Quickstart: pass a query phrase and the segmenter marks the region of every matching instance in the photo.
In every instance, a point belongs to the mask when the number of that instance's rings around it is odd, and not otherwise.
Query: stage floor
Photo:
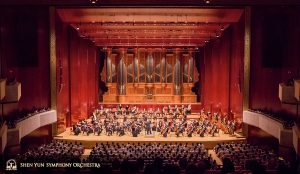
[[[61,140],[74,143],[76,141],[77,143],[82,142],[85,148],[89,149],[95,146],[96,142],[101,143],[105,143],[107,142],[111,144],[112,142],[121,144],[122,143],[139,143],[137,142],[144,143],[155,143],[153,142],[160,143],[180,143],[184,144],[186,143],[191,144],[200,142],[204,144],[206,148],[211,149],[219,143],[226,142],[242,142],[240,141],[246,142],[246,138],[237,134],[232,135],[220,133],[213,137],[210,135],[206,135],[205,137],[201,137],[195,134],[191,137],[187,137],[186,135],[178,137],[172,132],[168,134],[166,138],[161,136],[159,132],[153,132],[156,133],[152,136],[145,136],[145,132],[143,132],[136,137],[133,137],[130,133],[126,133],[126,135],[122,136],[118,136],[114,133],[112,136],[108,136],[103,133],[99,136],[92,134],[88,136],[85,134],[80,134],[77,136],[72,133],[71,132],[69,127],[66,131],[54,137],[54,141],[58,140],[61,141]]]

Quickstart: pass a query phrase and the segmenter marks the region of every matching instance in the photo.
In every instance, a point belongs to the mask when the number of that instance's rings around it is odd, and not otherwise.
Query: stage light
[[[98,0],[90,0],[91,3],[95,4],[97,1]]]
[[[222,32],[224,30],[224,26],[222,26],[221,29]]]
[[[205,3],[209,4],[211,1],[212,0],[204,0]]]

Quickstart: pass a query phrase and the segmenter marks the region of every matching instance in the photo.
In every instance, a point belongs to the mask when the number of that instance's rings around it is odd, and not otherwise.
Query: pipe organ
[[[195,65],[195,55],[193,49],[183,50],[178,48],[174,49],[170,52],[165,49],[157,48],[139,48],[129,49],[122,48],[115,50],[109,49],[105,50],[106,52],[104,67],[100,75],[107,86],[108,90],[103,96],[103,102],[108,103],[197,103],[197,95],[191,90],[198,80],[199,74]]]

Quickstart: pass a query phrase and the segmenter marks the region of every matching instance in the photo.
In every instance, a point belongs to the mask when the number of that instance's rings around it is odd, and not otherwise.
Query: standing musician
[[[170,105],[168,105],[168,113],[170,113],[172,109]]]
[[[162,111],[162,115],[166,115],[165,108],[163,106]]]
[[[228,121],[228,131],[229,135],[233,135],[236,128],[236,126],[234,122],[233,121],[229,122],[231,121]]]
[[[180,113],[179,108],[176,107],[174,115],[174,118],[177,119],[179,117]]]
[[[192,110],[191,112],[191,104],[189,104],[187,109],[186,114],[191,114]]]
[[[126,104],[125,111],[126,115],[129,115],[130,111],[130,107],[127,105]]]
[[[181,107],[181,114],[185,114],[184,113],[185,108],[183,104]]]

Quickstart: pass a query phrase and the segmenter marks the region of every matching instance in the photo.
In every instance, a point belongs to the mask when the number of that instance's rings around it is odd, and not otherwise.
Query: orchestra
[[[116,106],[115,110],[108,108],[106,109],[101,105],[100,109],[95,109],[90,119],[83,119],[72,126],[72,132],[77,136],[81,133],[88,136],[92,133],[99,136],[101,135],[111,136],[115,135],[120,136],[129,135],[136,137],[144,131],[146,136],[153,133],[151,132],[158,132],[160,136],[165,137],[173,135],[177,137],[183,136],[190,137],[195,136],[202,137],[209,136],[213,137],[221,131],[225,134],[233,135],[236,128],[235,122],[227,119],[227,117],[221,117],[217,112],[212,114],[209,110],[206,114],[204,109],[201,110],[197,119],[187,119],[187,115],[191,113],[191,107],[190,103],[186,108],[183,104],[180,109],[176,104],[174,108],[169,105],[160,109],[159,107],[154,113],[151,107],[149,110],[144,109],[140,113],[138,107],[134,106],[131,108],[127,105],[124,109],[121,104]],[[166,108],[168,112],[164,112]],[[105,134],[101,134],[104,130]]]

